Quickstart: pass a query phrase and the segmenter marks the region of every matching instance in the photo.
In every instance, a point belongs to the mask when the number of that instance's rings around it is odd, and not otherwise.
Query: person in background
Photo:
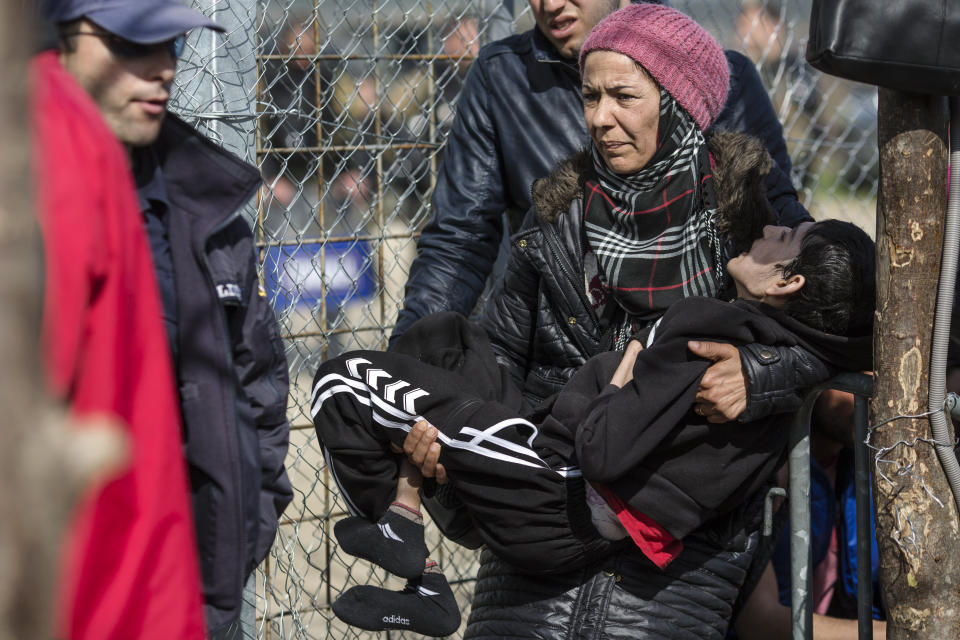
[[[241,608],[251,633],[253,607],[243,605],[244,588],[272,545],[280,515],[293,496],[284,466],[289,436],[286,408],[288,391],[287,367],[276,319],[257,279],[253,239],[249,226],[240,216],[240,209],[261,185],[258,171],[204,138],[166,109],[185,32],[196,27],[223,31],[217,24],[176,0],[155,0],[146,4],[137,0],[49,0],[44,6],[44,18],[57,26],[59,41],[58,63],[89,93],[111,131],[127,150],[160,290],[161,310],[177,382],[202,581],[206,624],[212,638],[239,637]]]
[[[794,172],[804,189],[813,190],[818,180],[830,180],[829,176],[835,176],[839,185],[852,191],[869,190],[878,180],[876,133],[877,93],[875,87],[844,81],[818,72],[806,62],[802,47],[797,46],[799,39],[793,37],[782,0],[741,0],[738,14],[735,20],[736,31],[745,53],[754,62],[776,108],[789,143],[788,149],[794,165]]]
[[[331,123],[337,119],[335,101],[331,99],[334,83],[338,70],[332,58],[338,52],[330,45],[317,47],[326,41],[326,36],[316,23],[304,17],[295,15],[284,25],[271,53],[284,56],[283,60],[271,59],[264,62],[262,79],[268,99],[276,108],[279,115],[266,114],[260,119],[264,141],[270,151],[279,150],[264,157],[263,171],[274,197],[287,206],[295,199],[298,190],[315,178],[318,173],[326,177],[334,171],[329,162],[318,164],[315,147],[331,134]]]

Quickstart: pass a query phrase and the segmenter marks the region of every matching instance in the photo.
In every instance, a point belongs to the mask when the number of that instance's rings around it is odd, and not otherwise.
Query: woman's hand
[[[636,359],[639,353],[643,348],[643,344],[636,340],[631,340],[628,344],[625,350],[624,355],[609,383],[621,388],[628,383],[633,380],[633,372]]]
[[[442,446],[436,442],[438,434],[437,429],[422,419],[414,424],[403,443],[403,451],[411,463],[418,468],[423,478],[434,478],[438,484],[446,484],[448,480],[444,466],[438,462]]]
[[[710,423],[721,423],[735,420],[746,408],[747,403],[746,378],[742,368],[738,349],[732,345],[724,343],[690,341],[687,348],[696,355],[714,362],[707,370],[702,378],[695,399],[694,409],[697,414],[706,417]]]

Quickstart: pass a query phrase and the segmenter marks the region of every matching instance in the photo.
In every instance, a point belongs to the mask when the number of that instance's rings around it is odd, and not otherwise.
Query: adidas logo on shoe
[[[461,622],[461,616],[458,604],[443,574],[439,573],[435,562],[421,578],[428,586],[408,583],[403,591],[393,591],[370,585],[359,585],[352,587],[331,603],[332,610],[340,620],[363,629],[374,631],[397,629],[434,637],[448,636],[457,630]]]

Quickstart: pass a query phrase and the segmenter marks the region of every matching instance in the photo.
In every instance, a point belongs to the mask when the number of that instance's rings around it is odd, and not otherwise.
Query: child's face
[[[763,237],[754,241],[749,251],[734,258],[728,262],[727,268],[736,285],[738,297],[755,300],[763,300],[768,289],[782,279],[782,267],[798,256],[803,238],[814,223],[805,222],[792,229],[788,227],[768,225],[763,228]]]

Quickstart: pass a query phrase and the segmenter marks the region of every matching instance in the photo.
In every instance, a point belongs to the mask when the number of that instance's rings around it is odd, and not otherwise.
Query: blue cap
[[[107,31],[130,41],[142,44],[153,44],[173,39],[194,28],[203,27],[221,32],[225,29],[201,13],[185,6],[178,0],[44,0],[43,17],[53,23],[60,23],[86,17]]]

